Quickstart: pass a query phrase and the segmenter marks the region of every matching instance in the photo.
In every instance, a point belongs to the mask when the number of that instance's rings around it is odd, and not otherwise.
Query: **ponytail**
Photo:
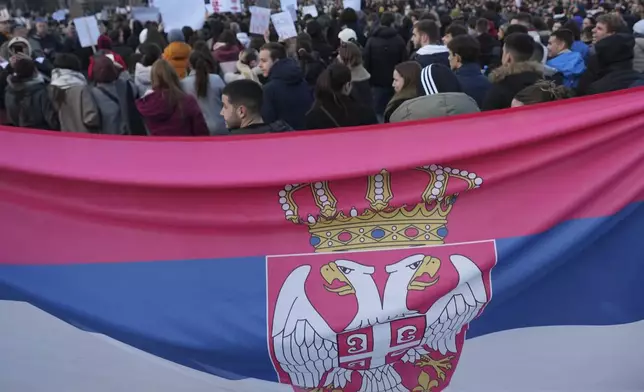
[[[204,53],[195,51],[191,55],[189,60],[191,68],[195,71],[195,88],[198,98],[207,98],[210,81],[210,73],[214,72],[212,61],[208,61]]]

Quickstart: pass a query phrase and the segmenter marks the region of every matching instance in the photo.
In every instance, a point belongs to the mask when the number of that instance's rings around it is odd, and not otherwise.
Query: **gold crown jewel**
[[[347,214],[336,209],[337,200],[326,181],[303,184],[288,184],[279,193],[279,201],[285,214],[286,219],[294,223],[308,226],[311,235],[310,242],[317,252],[343,251],[352,250],[419,246],[444,243],[444,239],[447,235],[447,218],[459,193],[446,194],[449,181],[460,181],[464,183],[467,190],[478,188],[483,183],[483,179],[468,171],[437,165],[428,165],[415,169],[428,174],[429,180],[421,196],[422,202],[413,206],[405,205],[396,207],[389,204],[394,197],[391,185],[391,174],[383,169],[378,173],[367,177],[365,198],[369,203],[369,207],[361,213],[353,206]],[[294,193],[306,188],[310,190],[319,212],[317,216],[310,214],[305,218],[299,217],[298,207],[293,198]]]

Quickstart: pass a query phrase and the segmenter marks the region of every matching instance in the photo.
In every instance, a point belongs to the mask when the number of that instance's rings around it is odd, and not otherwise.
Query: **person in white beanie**
[[[634,52],[633,69],[640,73],[644,72],[644,19],[637,22],[633,27],[633,31],[635,39]]]

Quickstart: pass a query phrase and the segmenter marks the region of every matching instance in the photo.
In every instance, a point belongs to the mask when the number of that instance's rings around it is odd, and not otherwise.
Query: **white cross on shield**
[[[339,352],[339,365],[344,368],[354,370],[364,370],[381,366],[398,361],[409,349],[420,345],[425,333],[426,323],[425,315],[393,320],[389,322],[342,333],[337,335]]]

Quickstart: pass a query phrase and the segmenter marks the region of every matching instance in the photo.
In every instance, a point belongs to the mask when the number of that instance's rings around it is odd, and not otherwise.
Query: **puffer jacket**
[[[437,93],[439,94],[428,95],[404,101],[392,114],[390,118],[391,123],[426,119],[464,114],[475,113],[480,111],[474,99],[464,93]]]
[[[190,53],[191,53],[191,48],[188,44],[181,42],[171,42],[165,49],[163,53],[163,58],[171,64],[181,79],[185,78],[187,75],[187,71]]]

